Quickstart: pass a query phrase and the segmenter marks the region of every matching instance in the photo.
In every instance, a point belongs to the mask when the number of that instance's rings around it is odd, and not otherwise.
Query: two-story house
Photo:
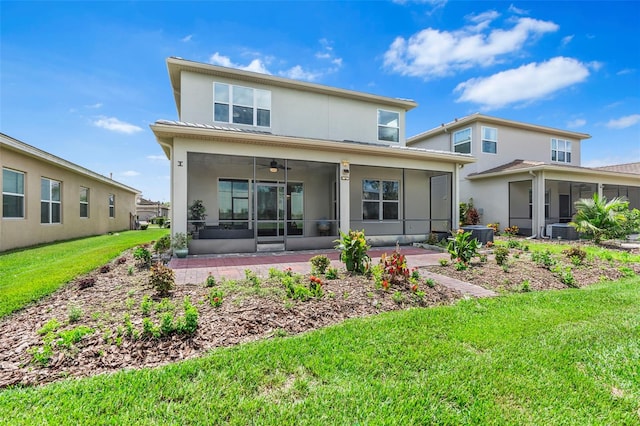
[[[416,106],[413,101],[386,97],[169,57],[167,64],[179,117],[177,121],[159,120],[150,127],[171,163],[171,200],[172,232],[190,232],[199,229],[189,247],[192,254],[312,249],[332,247],[339,231],[362,229],[373,244],[392,244],[424,240],[432,231],[447,232],[457,225],[457,186],[459,169],[474,162],[470,154],[407,147],[405,141],[405,113]],[[196,200],[201,200],[207,212],[204,221],[193,222],[187,208]]]
[[[616,196],[625,196],[630,202],[631,207],[640,208],[640,163],[633,163],[623,167],[581,168],[581,143],[591,135],[477,114],[472,114],[407,139],[407,145],[470,154],[476,158],[476,162],[465,166],[459,174],[460,198],[463,202],[472,199],[481,216],[482,224],[499,222],[503,227],[517,225],[523,235],[551,236],[557,230],[558,235],[565,235],[563,229],[575,213],[574,203],[579,199],[592,197],[595,192],[610,199]]]

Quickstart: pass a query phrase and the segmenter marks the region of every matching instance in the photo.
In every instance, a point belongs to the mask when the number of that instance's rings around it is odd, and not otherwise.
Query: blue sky
[[[147,199],[169,201],[169,165],[148,126],[159,119],[178,119],[165,64],[168,56],[246,69],[381,95],[413,99],[420,105],[407,115],[407,135],[411,136],[476,111],[509,119],[592,134],[582,145],[582,165],[589,166],[640,161],[640,34],[637,19],[640,14],[640,2],[550,1],[503,2],[420,1],[330,2],[155,2],[145,1],[113,2],[14,2],[1,0],[0,5],[0,131],[56,155],[141,190]]]

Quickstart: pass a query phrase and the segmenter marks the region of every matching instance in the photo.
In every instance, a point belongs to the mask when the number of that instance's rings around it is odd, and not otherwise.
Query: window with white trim
[[[567,163],[571,163],[571,141],[562,139],[552,138],[551,141],[551,160],[555,162]]]
[[[114,194],[110,194],[108,195],[108,199],[109,217],[111,218],[115,218],[115,196]]]
[[[50,224],[61,223],[61,182],[46,178],[41,178],[41,223],[46,224]]]
[[[378,140],[380,141],[399,142],[399,113],[397,112],[378,109]]]
[[[362,198],[363,220],[398,220],[399,216],[399,181],[392,181],[365,179],[362,182]]]
[[[79,200],[80,204],[80,217],[83,218],[88,218],[89,216],[89,188],[84,187],[80,187],[80,196]]]
[[[2,196],[3,194],[2,215],[3,218],[24,218],[24,205],[25,201],[24,196],[24,173],[17,171],[3,168],[3,185]]]
[[[497,149],[498,133],[496,128],[486,127],[482,126],[482,152],[486,153],[497,154]]]
[[[467,128],[459,131],[456,131],[453,135],[453,151],[459,153],[471,154],[472,128]]]
[[[271,105],[271,91],[239,86],[216,82],[213,87],[214,95],[214,121],[219,122],[257,126],[264,127],[270,127]]]

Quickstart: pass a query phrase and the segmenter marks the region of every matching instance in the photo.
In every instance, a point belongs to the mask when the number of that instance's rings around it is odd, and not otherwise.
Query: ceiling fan
[[[264,167],[268,167],[269,171],[272,173],[276,173],[280,170],[291,170],[290,166],[285,168],[285,166],[281,164],[279,164],[275,159],[270,162],[268,166],[266,165],[261,165]]]

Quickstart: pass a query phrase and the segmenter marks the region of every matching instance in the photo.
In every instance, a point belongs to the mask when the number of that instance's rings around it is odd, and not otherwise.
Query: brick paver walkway
[[[306,274],[310,273],[311,267],[309,259],[315,255],[324,254],[331,260],[331,266],[340,268],[344,266],[339,260],[339,251],[330,250],[239,254],[190,256],[184,259],[172,258],[169,265],[175,272],[176,284],[196,284],[203,283],[209,274],[230,279],[240,279],[245,277],[245,268],[263,277],[267,277],[270,268],[283,269],[290,268],[295,273]],[[449,259],[449,254],[426,250],[421,248],[409,246],[402,246],[400,252],[406,256],[408,268],[421,267],[439,264],[439,259],[444,258]],[[422,271],[423,276],[432,278],[441,284],[460,291],[467,296],[476,297],[493,297],[496,293],[473,284],[430,272]],[[396,247],[374,248],[367,252],[376,264],[383,253],[392,253]]]

